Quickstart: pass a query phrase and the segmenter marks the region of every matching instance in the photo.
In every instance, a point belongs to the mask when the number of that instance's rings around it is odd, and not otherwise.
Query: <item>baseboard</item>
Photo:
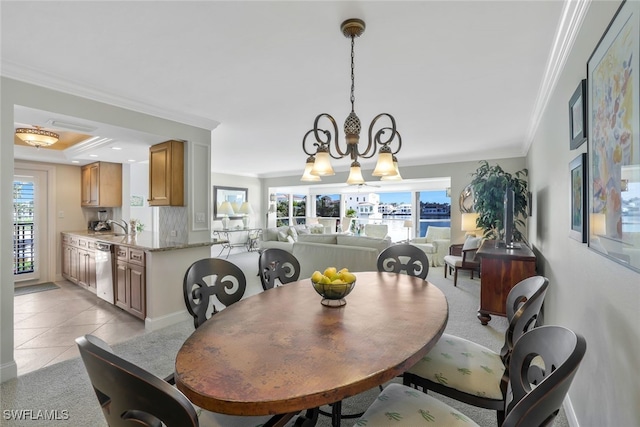
[[[146,317],[145,320],[145,331],[153,331],[182,322],[191,318],[189,314],[186,309],[185,310],[154,318]]]
[[[17,365],[14,359],[10,362],[0,366],[0,384],[6,381],[17,377]]]
[[[572,427],[579,427],[579,423],[575,412],[572,405],[569,395],[567,395],[564,400],[563,403],[563,408],[565,412],[569,426]]]

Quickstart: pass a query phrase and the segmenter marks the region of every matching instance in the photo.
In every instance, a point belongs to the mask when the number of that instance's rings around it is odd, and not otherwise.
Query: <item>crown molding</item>
[[[565,1],[561,17],[547,63],[544,76],[538,93],[538,97],[533,112],[533,118],[525,140],[524,153],[528,152],[545,110],[556,86],[581,27],[585,16],[590,6],[592,0],[579,0],[575,1]]]
[[[16,80],[96,101],[169,120],[205,129],[212,130],[219,125],[218,121],[165,108],[145,102],[107,93],[95,87],[69,80],[60,75],[18,64],[3,58],[0,62],[0,75]]]

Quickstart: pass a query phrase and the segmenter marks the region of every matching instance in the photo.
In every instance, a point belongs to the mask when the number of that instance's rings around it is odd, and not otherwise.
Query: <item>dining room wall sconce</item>
[[[335,175],[331,162],[331,158],[338,159],[349,157],[351,161],[347,183],[351,185],[365,184],[358,158],[372,158],[378,152],[377,162],[372,175],[386,179],[401,180],[396,155],[400,150],[402,145],[402,139],[396,128],[395,118],[387,113],[378,114],[371,122],[368,131],[368,141],[363,151],[359,146],[360,132],[362,127],[361,122],[355,112],[355,91],[354,54],[355,38],[361,36],[365,29],[365,21],[353,18],[345,21],[341,24],[341,31],[344,36],[351,39],[351,90],[350,95],[351,111],[344,123],[344,129],[346,146],[342,146],[339,136],[338,129],[335,119],[330,115],[326,113],[319,114],[315,119],[313,128],[305,133],[302,143],[303,151],[308,155],[301,181],[320,181],[322,176]],[[319,126],[322,119],[328,121],[328,130]],[[378,120],[386,119],[390,122],[386,125],[380,125],[377,129]],[[397,147],[394,151],[390,145],[397,141]],[[307,148],[307,142],[311,142],[311,149]]]
[[[43,129],[39,126],[34,126],[34,128],[17,128],[15,131],[15,135],[22,141],[37,148],[50,146],[56,143],[59,139],[59,135],[55,133]]]

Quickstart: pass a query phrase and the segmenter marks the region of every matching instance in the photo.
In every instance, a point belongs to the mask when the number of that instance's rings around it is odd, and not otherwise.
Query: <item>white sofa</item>
[[[325,234],[306,232],[292,231],[291,228],[299,228],[300,226],[294,227],[280,227],[278,231],[280,235],[280,241],[273,239],[274,230],[267,229],[263,234],[264,240],[260,244],[261,249],[276,247],[289,251],[297,258],[301,266],[300,278],[308,278],[315,270],[322,271],[328,267],[333,266],[340,269],[345,267],[352,271],[367,271],[376,270],[377,255],[392,244],[391,239],[387,237],[383,239],[364,236],[355,236],[343,234]],[[292,239],[284,238],[285,235]]]
[[[431,266],[440,266],[444,265],[444,257],[448,254],[450,243],[450,227],[429,226],[424,237],[412,239],[410,242],[424,251],[428,256]]]

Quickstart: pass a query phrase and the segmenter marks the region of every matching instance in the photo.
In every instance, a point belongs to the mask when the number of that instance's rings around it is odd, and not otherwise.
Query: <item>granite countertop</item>
[[[211,246],[228,242],[226,240],[216,239],[211,239],[207,241],[190,243],[166,240],[161,240],[158,233],[148,232],[142,232],[135,235],[123,235],[118,233],[108,232],[95,232],[94,231],[75,231],[63,232],[63,234],[67,234],[85,238],[90,238],[109,243],[137,248],[150,252],[164,251],[205,246]]]

